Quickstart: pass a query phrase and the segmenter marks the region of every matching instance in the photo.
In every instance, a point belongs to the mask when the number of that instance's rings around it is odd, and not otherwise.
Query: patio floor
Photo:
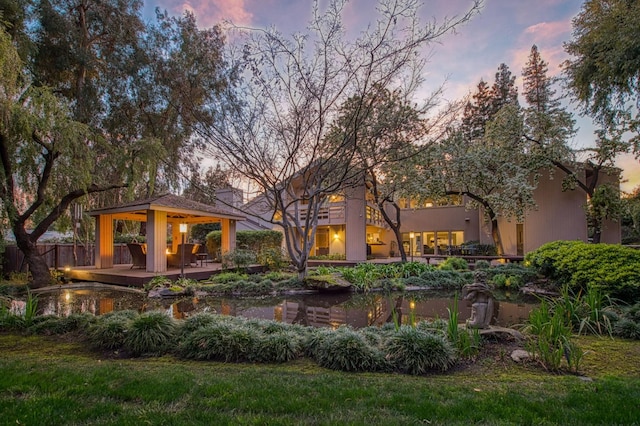
[[[65,277],[72,281],[91,281],[109,284],[137,287],[141,287],[153,278],[160,275],[175,280],[179,278],[181,273],[181,268],[170,268],[166,272],[160,273],[148,272],[141,268],[131,269],[131,264],[116,265],[112,268],[102,269],[96,269],[95,266],[86,266],[72,267],[70,271],[65,271]],[[184,273],[185,277],[197,280],[203,280],[222,270],[220,263],[207,262],[203,262],[201,266],[199,261],[196,266],[184,267]]]

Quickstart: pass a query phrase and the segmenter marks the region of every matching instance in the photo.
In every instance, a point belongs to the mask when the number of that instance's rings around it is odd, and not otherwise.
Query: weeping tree
[[[202,134],[206,137],[210,153],[243,176],[260,195],[261,214],[248,210],[244,213],[261,217],[266,214],[268,222],[283,229],[287,251],[301,278],[305,277],[309,253],[314,241],[319,211],[331,193],[365,183],[361,169],[351,167],[357,148],[356,140],[360,117],[357,113],[354,123],[339,142],[329,141],[326,136],[343,103],[350,98],[361,100],[353,108],[364,113],[367,98],[389,87],[406,85],[408,94],[415,90],[422,62],[420,55],[421,49],[470,18],[479,8],[479,2],[474,2],[472,9],[460,17],[426,24],[419,22],[419,2],[415,0],[380,0],[377,6],[378,18],[354,39],[348,39],[342,16],[349,2],[345,0],[331,0],[322,12],[317,1],[313,5],[312,17],[305,33],[285,37],[275,29],[245,30],[235,62],[245,78],[227,95],[228,102],[214,105],[219,118],[215,123],[202,128]]]
[[[17,55],[3,55],[2,60],[14,64],[18,71],[5,74],[3,81],[4,93],[2,156],[3,160],[3,206],[19,247],[26,257],[36,287],[49,283],[49,273],[43,258],[36,251],[37,240],[55,221],[65,215],[71,202],[97,207],[161,190],[181,187],[182,173],[198,165],[198,158],[192,154],[201,141],[194,137],[193,111],[201,112],[231,79],[221,55],[224,40],[218,27],[200,31],[190,13],[175,19],[158,12],[154,24],[145,24],[141,18],[141,2],[134,0],[50,0],[33,2],[23,17],[14,14],[7,26],[15,29],[13,43],[21,47],[23,62],[17,62]],[[23,0],[6,0],[5,3],[21,4]],[[31,25],[19,25],[23,18]],[[18,42],[27,38],[32,44]]]
[[[126,186],[126,182],[114,183],[103,179],[104,175],[96,169],[133,167],[85,124],[75,121],[68,106],[48,89],[31,85],[28,76],[11,40],[5,32],[0,32],[0,63],[2,86],[0,97],[2,115],[0,123],[0,153],[1,169],[0,193],[4,213],[15,236],[17,245],[24,255],[33,276],[32,288],[38,288],[50,284],[49,268],[37,250],[37,241],[66,210],[73,201],[85,195]]]

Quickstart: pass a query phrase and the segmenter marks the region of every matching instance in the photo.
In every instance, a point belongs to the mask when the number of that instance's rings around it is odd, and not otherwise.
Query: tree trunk
[[[17,246],[23,254],[31,272],[32,280],[29,286],[31,289],[35,289],[45,287],[51,284],[51,274],[48,266],[43,256],[38,253],[36,245],[25,231],[14,230]]]
[[[499,231],[497,218],[492,213],[491,222],[491,233],[494,244],[496,248],[497,255],[501,256],[504,254],[504,250],[502,244]]]

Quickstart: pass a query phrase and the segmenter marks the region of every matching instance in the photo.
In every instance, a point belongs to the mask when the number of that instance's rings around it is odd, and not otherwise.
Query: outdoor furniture
[[[178,244],[176,253],[172,253],[167,255],[167,263],[168,267],[172,267],[191,266],[191,256],[193,249],[194,244],[188,243],[190,244]],[[184,245],[184,261],[182,264],[182,249]]]
[[[202,245],[197,243],[192,245],[194,246],[189,254],[190,258],[190,263],[193,263],[197,265],[198,258],[198,254]]]
[[[132,269],[135,267],[141,267],[146,269],[146,255],[144,252],[142,244],[134,243],[128,243],[127,246],[130,252],[132,259],[132,265],[130,269]]]

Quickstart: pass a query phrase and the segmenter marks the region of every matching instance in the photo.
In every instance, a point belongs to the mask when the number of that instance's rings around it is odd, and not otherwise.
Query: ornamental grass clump
[[[319,365],[329,369],[354,372],[375,371],[381,370],[384,365],[384,359],[381,353],[368,342],[362,334],[348,327],[341,327],[336,330],[327,334],[323,338],[318,341],[318,345],[314,351],[314,356]]]
[[[29,333],[44,335],[59,335],[77,331],[84,331],[88,329],[90,325],[96,322],[96,317],[89,313],[82,313],[80,314],[74,314],[64,317],[60,317],[53,315],[39,316],[35,318],[32,324],[28,329]]]
[[[192,333],[197,330],[205,327],[220,320],[218,315],[204,312],[201,312],[187,318],[179,323],[177,330],[177,336],[179,341],[183,339]]]
[[[151,311],[140,315],[129,323],[124,341],[124,348],[130,352],[133,356],[160,356],[167,352],[175,343],[176,331],[176,326],[175,321],[166,314],[159,311]]]
[[[118,350],[123,347],[129,324],[133,319],[138,316],[137,312],[126,310],[110,313],[99,317],[97,321],[88,328],[87,335],[89,342],[94,348],[104,350]]]
[[[238,362],[253,361],[259,357],[258,351],[260,347],[261,333],[250,326],[228,322],[216,322],[192,332],[179,345],[179,356],[189,359],[202,360],[211,360],[227,362]]]
[[[291,361],[300,357],[303,353],[302,339],[300,335],[291,329],[290,331],[282,331],[262,334],[258,342],[257,351],[251,359],[256,362],[275,363],[281,363]]]
[[[410,326],[403,326],[386,341],[383,349],[386,354],[386,358],[394,370],[414,375],[418,375],[436,371],[445,371],[455,364],[456,358],[456,351],[447,340],[440,334],[429,333]]]

